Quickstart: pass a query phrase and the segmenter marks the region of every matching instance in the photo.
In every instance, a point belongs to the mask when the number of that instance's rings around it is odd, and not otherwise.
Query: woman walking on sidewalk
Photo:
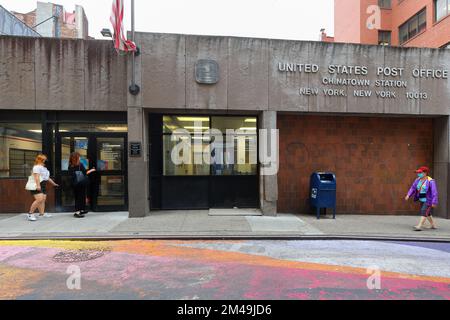
[[[36,221],[37,219],[34,213],[38,208],[40,217],[50,217],[52,216],[45,212],[45,205],[47,197],[47,192],[46,190],[47,182],[49,182],[55,187],[60,186],[54,182],[50,177],[50,171],[46,168],[47,156],[42,154],[41,154],[36,157],[34,166],[32,170],[32,175],[35,181],[36,185],[36,190],[32,190],[30,191],[33,196],[35,200],[32,204],[29,211],[28,217],[27,217],[29,221]]]
[[[80,161],[80,155],[77,151],[71,154],[69,162],[69,172],[72,177],[72,186],[74,194],[75,202],[75,209],[74,218],[84,218],[84,215],[87,214],[86,205],[86,200],[87,186],[89,182],[89,178],[87,176],[91,173],[97,170],[94,168],[88,171]]]
[[[436,208],[438,204],[438,192],[435,180],[428,176],[429,174],[429,169],[426,167],[422,167],[415,171],[418,177],[410,188],[405,200],[408,201],[412,195],[415,202],[419,201],[421,206],[420,207],[420,211],[421,217],[420,221],[418,225],[414,227],[414,231],[422,231],[423,226],[427,219],[430,222],[432,230],[437,228],[433,219],[433,214],[434,208]]]

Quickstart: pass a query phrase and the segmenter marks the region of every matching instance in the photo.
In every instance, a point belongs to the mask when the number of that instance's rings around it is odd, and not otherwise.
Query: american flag
[[[113,26],[114,32],[113,40],[116,50],[121,51],[129,52],[133,52],[137,51],[135,43],[131,41],[126,39],[123,26],[124,10],[124,5],[123,0],[113,0],[112,13],[110,19]]]

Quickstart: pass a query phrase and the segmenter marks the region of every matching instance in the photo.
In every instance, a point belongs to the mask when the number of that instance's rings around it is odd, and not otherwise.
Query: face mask
[[[424,178],[425,177],[425,173],[419,173],[418,176],[420,178]]]

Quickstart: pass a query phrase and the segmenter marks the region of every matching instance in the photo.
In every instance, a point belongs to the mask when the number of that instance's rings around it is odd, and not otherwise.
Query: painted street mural
[[[450,243],[420,243],[353,241],[158,241],[136,240],[112,241],[49,241],[0,241],[0,299],[210,299],[217,300],[242,299],[450,299]]]

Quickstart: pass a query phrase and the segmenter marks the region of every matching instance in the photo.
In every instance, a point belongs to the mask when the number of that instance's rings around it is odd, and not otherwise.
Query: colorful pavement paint
[[[113,241],[48,241],[0,241],[0,299],[209,299],[218,300],[241,299],[444,299],[450,299],[450,244],[432,244],[358,241],[157,241],[135,240]],[[378,282],[377,273],[368,272],[368,268],[379,271],[380,277]]]

